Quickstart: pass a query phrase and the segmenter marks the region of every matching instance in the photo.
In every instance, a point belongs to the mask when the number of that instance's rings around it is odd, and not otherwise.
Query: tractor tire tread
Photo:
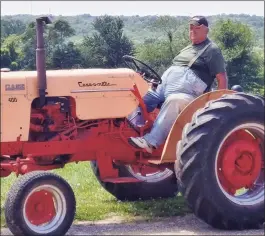
[[[214,200],[215,196],[208,196],[207,187],[202,186],[206,177],[203,173],[209,170],[206,168],[207,160],[203,153],[208,153],[210,149],[206,144],[209,143],[209,139],[212,140],[217,133],[212,127],[217,127],[217,129],[224,125],[228,120],[236,118],[236,117],[241,109],[245,112],[247,104],[247,113],[257,113],[261,116],[259,109],[264,109],[264,98],[258,96],[240,93],[236,94],[225,95],[218,99],[207,103],[204,109],[199,109],[193,116],[191,122],[185,125],[182,135],[182,140],[178,141],[177,148],[179,151],[175,165],[175,172],[179,188],[187,202],[188,205],[198,217],[214,227],[220,229],[240,229],[258,228],[264,223],[264,212],[258,209],[256,214],[234,217],[227,213],[227,209],[222,211],[221,207]]]

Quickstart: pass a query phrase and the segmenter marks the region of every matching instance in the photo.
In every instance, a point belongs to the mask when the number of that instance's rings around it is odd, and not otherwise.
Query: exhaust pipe
[[[40,108],[44,106],[46,102],[45,98],[47,86],[46,81],[46,67],[45,56],[44,37],[44,23],[49,24],[53,23],[52,22],[50,18],[46,16],[35,19],[37,20],[36,21],[36,27],[37,39],[36,58],[36,65],[38,82],[39,96],[39,106]]]

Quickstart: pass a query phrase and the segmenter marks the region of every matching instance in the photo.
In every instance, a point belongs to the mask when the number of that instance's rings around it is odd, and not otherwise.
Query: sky
[[[71,16],[69,15],[89,14],[93,16],[97,16],[106,14],[109,15],[126,15],[124,16],[137,15],[143,16],[146,15],[171,15],[175,16],[180,15],[184,16],[201,15],[236,14],[247,14],[251,15],[264,16],[264,1],[1,1],[1,15],[27,14],[38,15],[46,14],[59,15],[64,15]]]

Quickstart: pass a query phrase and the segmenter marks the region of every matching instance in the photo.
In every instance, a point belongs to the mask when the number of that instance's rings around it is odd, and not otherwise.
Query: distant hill
[[[125,34],[131,38],[134,43],[141,43],[148,39],[156,39],[162,37],[162,32],[156,31],[150,27],[157,17],[152,15],[146,16],[139,16],[119,16],[124,20],[125,26],[124,30]],[[214,26],[216,21],[220,19],[227,19],[236,20],[248,25],[252,28],[255,34],[256,42],[256,47],[264,47],[264,17],[244,14],[237,15],[235,14],[224,15],[226,14],[222,14],[218,15],[209,16],[208,19],[210,24],[210,28]],[[93,33],[92,26],[92,21],[98,16],[92,16],[89,14],[82,14],[84,15],[70,16],[54,16],[54,19],[62,18],[68,21],[75,30],[76,33],[75,36],[71,37],[70,40],[78,43],[82,40],[83,36],[90,35]],[[13,19],[20,20],[26,24],[31,23],[29,22],[34,21],[37,16],[31,15],[15,15],[11,16],[1,16],[1,20],[8,20]],[[188,19],[188,16],[176,16],[179,20],[183,20],[185,23]]]

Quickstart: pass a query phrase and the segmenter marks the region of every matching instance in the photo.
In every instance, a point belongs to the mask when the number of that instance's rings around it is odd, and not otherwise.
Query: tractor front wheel
[[[69,184],[61,177],[52,173],[40,171],[37,172],[33,171],[19,178],[11,188],[8,194],[5,206],[5,213],[7,226],[14,235],[64,235],[70,227],[74,219],[76,208],[75,196]]]
[[[144,181],[137,183],[113,183],[105,182],[101,181],[98,166],[96,161],[91,161],[91,166],[94,173],[97,179],[104,189],[106,190],[118,199],[122,201],[128,200],[126,201],[144,200],[162,198],[167,198],[176,196],[177,192],[178,192],[177,183],[174,172],[172,170],[165,168],[164,170],[160,170],[148,166],[128,165],[115,165],[119,172],[119,177],[131,177]]]
[[[184,127],[182,138],[177,145],[177,159],[175,163],[175,170],[179,186],[184,196],[195,215],[213,227],[221,229],[240,229],[259,228],[264,223],[264,98],[257,96],[240,93],[225,95],[219,99],[209,102],[204,108],[197,111],[194,115],[191,122]]]

